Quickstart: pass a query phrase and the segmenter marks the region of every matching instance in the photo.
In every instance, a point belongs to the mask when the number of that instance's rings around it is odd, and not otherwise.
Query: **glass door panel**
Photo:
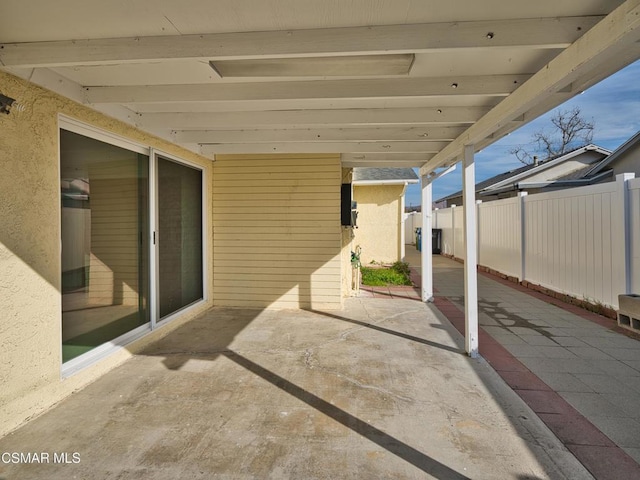
[[[159,317],[163,318],[203,298],[202,188],[202,171],[158,156],[157,172],[158,180],[158,289]]]
[[[148,187],[149,157],[145,155],[65,130],[60,130],[60,163],[62,247],[62,340],[63,363],[149,322],[148,307],[149,272],[148,257],[149,191]]]

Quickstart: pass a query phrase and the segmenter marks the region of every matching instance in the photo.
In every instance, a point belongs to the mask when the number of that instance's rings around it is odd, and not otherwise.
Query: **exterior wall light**
[[[0,94],[0,113],[9,114],[12,109],[19,111],[19,112],[24,111],[25,107],[21,104],[17,102],[13,98]]]

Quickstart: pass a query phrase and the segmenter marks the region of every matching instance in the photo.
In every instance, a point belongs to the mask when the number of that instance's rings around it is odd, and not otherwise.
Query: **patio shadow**
[[[440,480],[470,480],[470,478],[458,472],[412,447],[322,399],[292,383],[282,377],[235,352],[231,351],[224,354],[229,359],[242,367],[267,381],[278,388],[291,395],[318,411],[330,417],[341,424],[378,445],[386,450],[410,463],[416,467]]]
[[[412,341],[437,348],[463,355],[466,355],[465,351],[461,348],[457,348],[432,341],[404,333],[389,329],[373,324],[341,316],[323,311],[309,310],[308,311],[324,316],[343,321],[361,326],[384,333],[392,335]]]

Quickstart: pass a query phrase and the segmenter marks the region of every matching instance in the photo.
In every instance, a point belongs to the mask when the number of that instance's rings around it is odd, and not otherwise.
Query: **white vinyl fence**
[[[484,265],[511,276],[521,278],[522,262],[522,210],[521,205],[524,197],[515,197],[507,199],[478,204],[477,208],[478,220],[477,226],[478,230],[478,245],[482,247],[478,249],[478,263]]]
[[[415,245],[415,229],[422,226],[422,216],[420,212],[412,212],[405,215],[404,223],[405,233],[405,243]]]
[[[477,220],[478,264],[531,283],[593,303],[599,303],[618,309],[617,295],[623,293],[640,293],[640,178],[634,179],[632,175],[624,174],[617,177],[615,181],[603,184],[532,195],[522,194],[518,197],[484,203],[478,202],[476,206]],[[433,211],[434,228],[442,229],[443,253],[464,259],[462,206]]]

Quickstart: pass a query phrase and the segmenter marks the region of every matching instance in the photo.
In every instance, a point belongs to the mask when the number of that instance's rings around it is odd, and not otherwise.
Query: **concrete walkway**
[[[640,478],[640,358],[640,341],[623,334],[614,321],[482,272],[479,276],[479,322],[481,326],[480,353],[598,479]],[[434,284],[436,291],[436,305],[460,331],[464,332],[463,266],[460,262],[434,255]],[[407,245],[407,261],[419,272],[419,252]]]
[[[434,307],[412,299],[383,298],[350,298],[341,312],[212,309],[16,431],[0,439],[0,478],[5,479],[278,479],[532,479],[590,479],[591,475],[483,359],[472,360],[462,352],[463,338]],[[14,463],[12,453],[30,455],[30,462]]]

